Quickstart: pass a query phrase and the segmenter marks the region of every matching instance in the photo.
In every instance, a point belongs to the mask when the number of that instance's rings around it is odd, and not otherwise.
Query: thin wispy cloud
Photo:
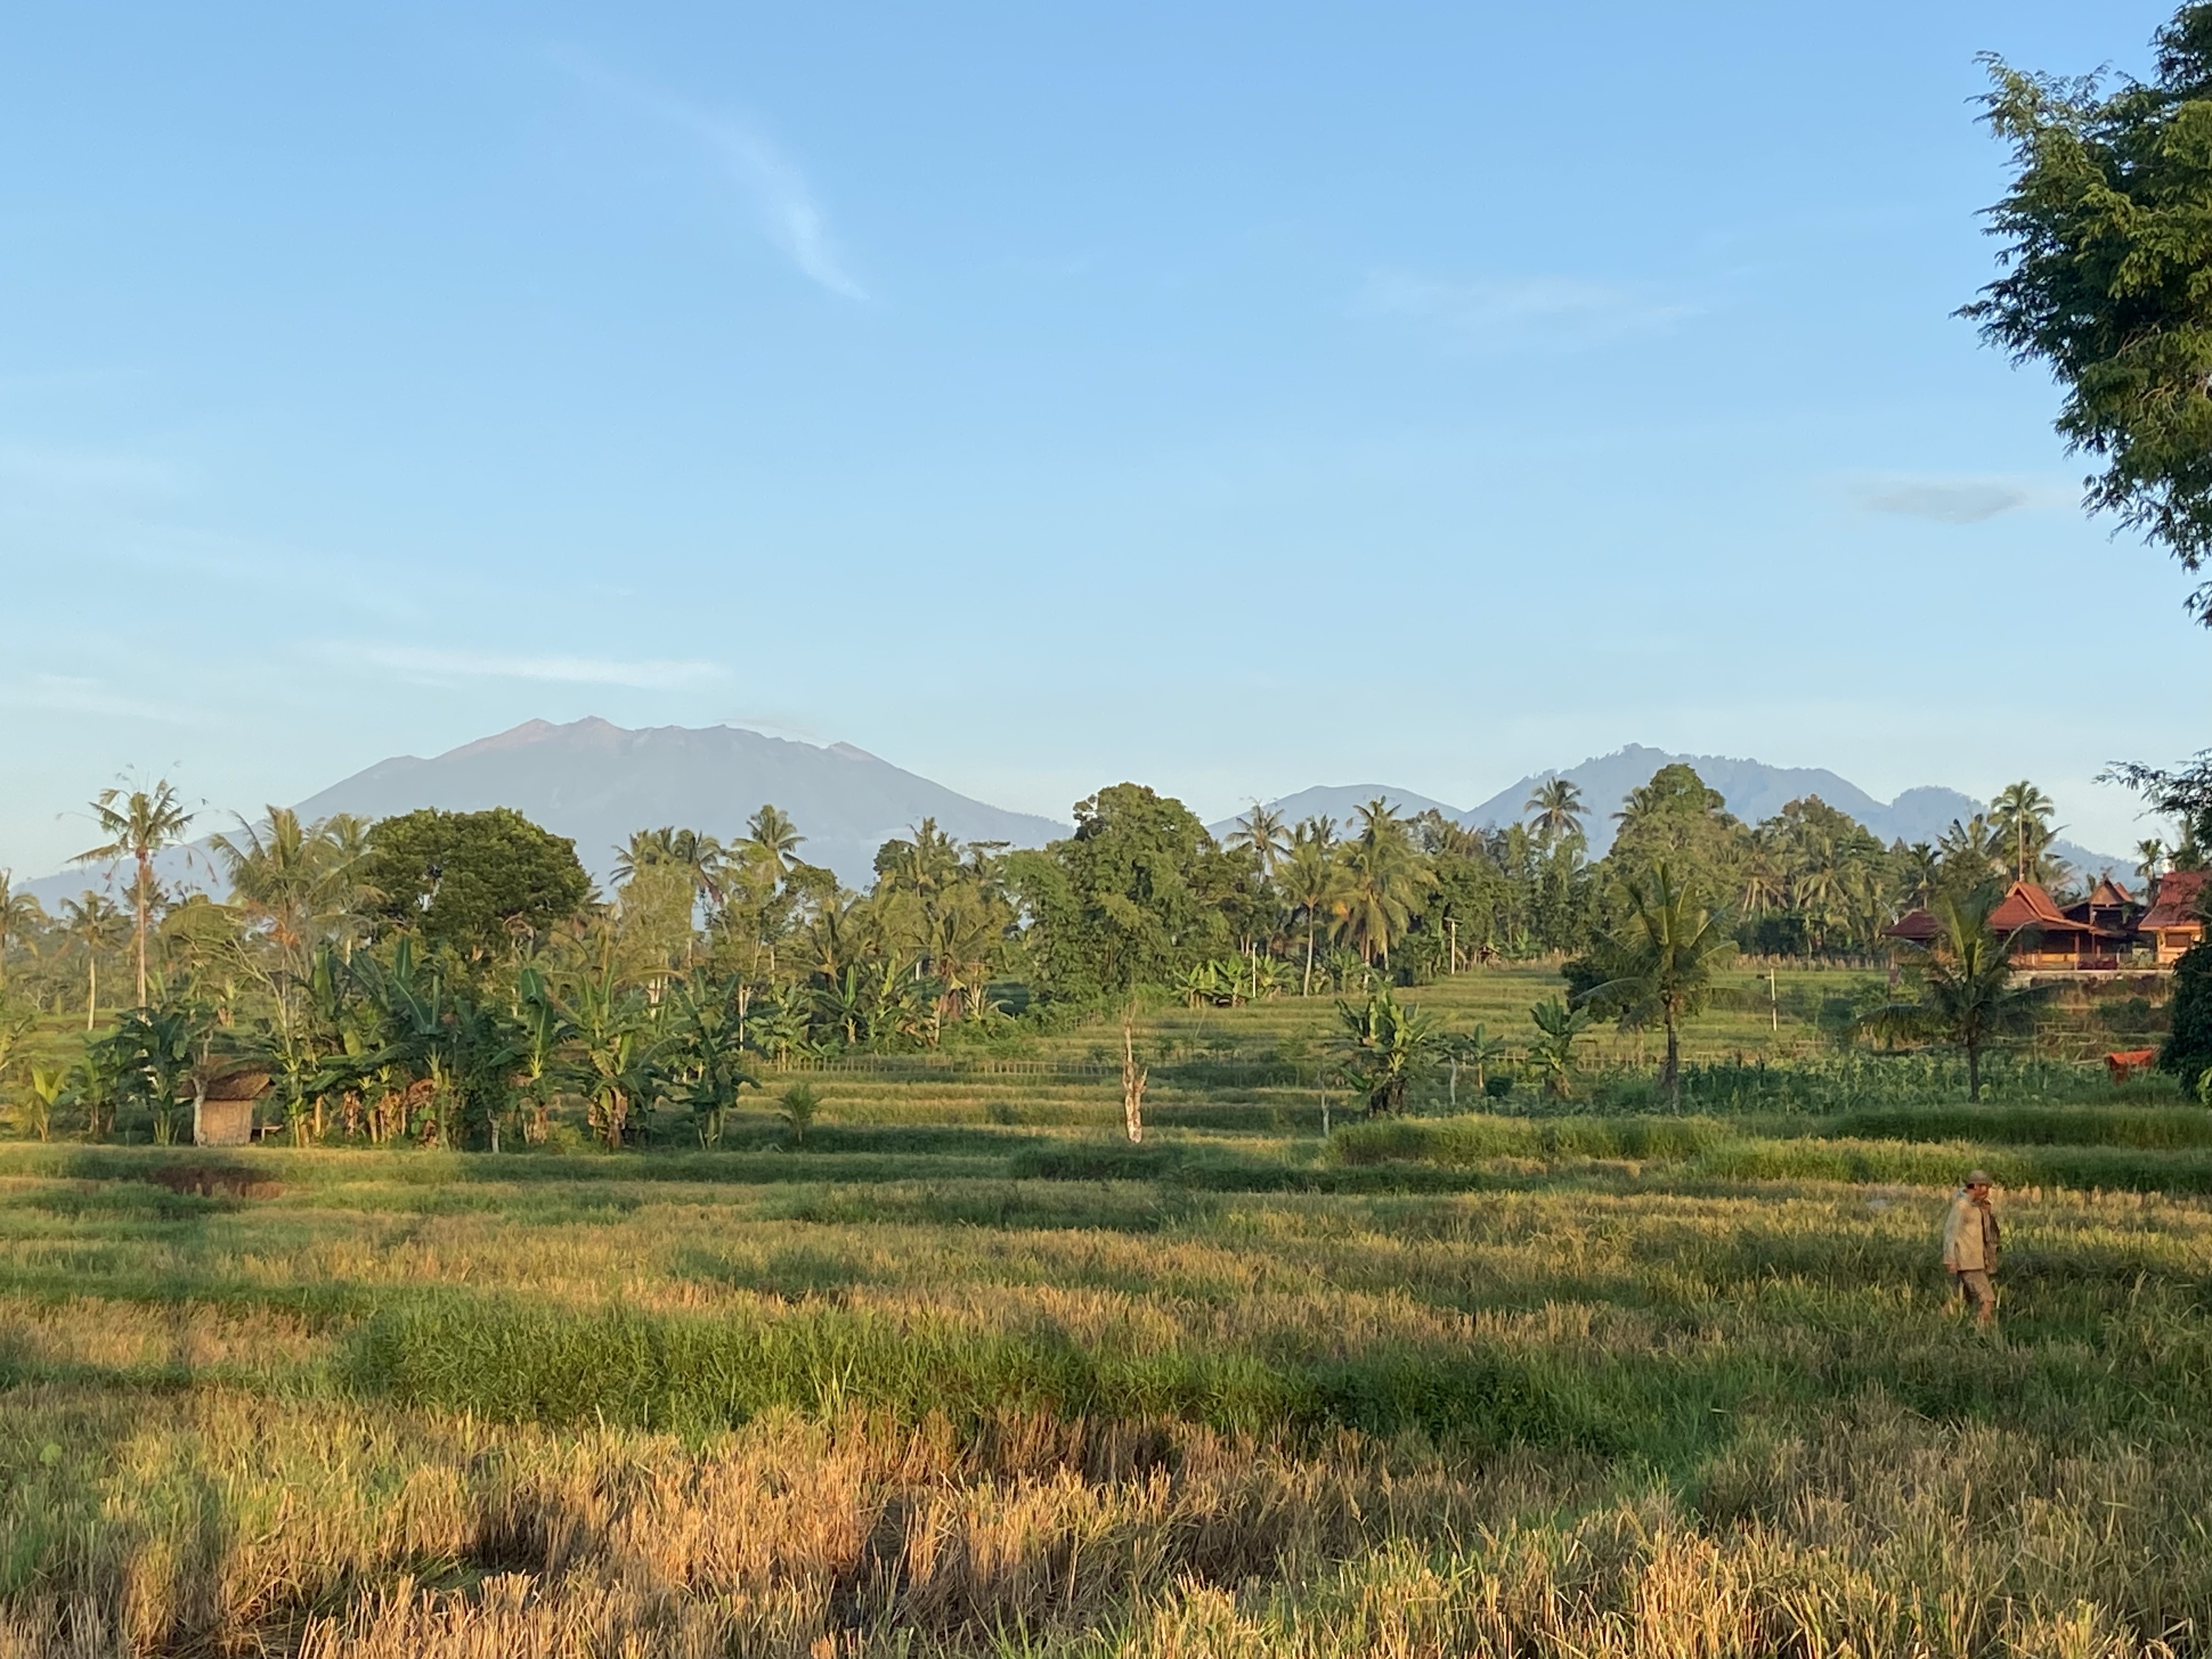
[[[726,671],[717,664],[681,660],[622,660],[550,654],[522,655],[393,645],[375,645],[357,648],[356,654],[370,664],[403,674],[434,680],[477,678],[618,686],[644,690],[669,690],[708,683],[726,678]]]
[[[201,712],[175,702],[137,698],[111,690],[105,683],[91,678],[33,673],[15,683],[0,685],[0,706],[58,713],[80,714],[180,726],[192,724],[202,719]]]
[[[750,121],[728,112],[708,108],[610,70],[584,55],[565,51],[556,57],[574,76],[596,91],[684,135],[702,147],[749,201],[763,234],[805,276],[830,292],[856,301],[870,297],[848,267],[829,228],[826,216],[801,168]]]
[[[1847,480],[1846,494],[1863,510],[1954,525],[1977,524],[2037,503],[2044,492],[2017,479],[1950,476],[1887,475]]]
[[[1702,307],[1656,295],[1634,287],[1574,277],[1536,276],[1462,281],[1447,280],[1400,271],[1378,271],[1370,276],[1354,297],[1353,309],[1359,314],[1413,319],[1439,331],[1457,348],[1486,350],[1522,349],[1577,349],[1605,344],[1627,337],[1662,332],[1698,313]]]

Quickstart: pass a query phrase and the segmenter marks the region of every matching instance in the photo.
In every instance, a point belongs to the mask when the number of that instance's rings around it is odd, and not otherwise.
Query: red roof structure
[[[2139,925],[2145,928],[2181,928],[2204,921],[2200,908],[2207,882],[2212,882],[2212,871],[2172,872],[2159,878],[2149,909]]]
[[[2025,928],[2036,928],[2049,932],[2071,933],[2094,931],[2087,923],[2077,921],[2065,915],[2045,890],[2037,884],[2016,880],[2002,900],[1990,915],[1988,925],[1992,932],[2008,933]]]
[[[1917,908],[1905,913],[1884,931],[1884,936],[1917,945],[1926,945],[1943,932],[1943,924],[1926,908]]]
[[[2206,902],[2212,898],[2212,871],[2171,872],[2159,879],[2150,908],[2137,924],[2142,936],[2150,943],[2155,961],[2161,965],[2178,960],[2182,954],[2207,938]]]

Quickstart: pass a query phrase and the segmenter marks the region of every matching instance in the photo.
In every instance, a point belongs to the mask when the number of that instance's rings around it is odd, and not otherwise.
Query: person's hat
[[[1966,1176],[1963,1185],[1970,1188],[1977,1186],[1989,1186],[1992,1184],[1990,1177],[1986,1171],[1977,1169],[1971,1171]]]

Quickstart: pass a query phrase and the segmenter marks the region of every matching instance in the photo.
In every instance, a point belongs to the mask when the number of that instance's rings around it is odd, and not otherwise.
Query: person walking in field
[[[1990,1179],[1984,1170],[1972,1170],[1954,1196],[1946,1218],[1942,1245],[1942,1262],[1959,1295],[1973,1311],[1978,1328],[1986,1328],[1993,1322],[1996,1299],[1992,1279],[1998,1267],[2000,1230],[1990,1204]]]

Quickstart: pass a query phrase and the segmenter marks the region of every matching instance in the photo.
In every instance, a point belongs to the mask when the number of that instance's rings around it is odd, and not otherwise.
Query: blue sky
[[[1976,213],[2001,191],[2003,156],[1972,120],[1979,50],[2051,70],[2142,66],[2162,5],[1880,2],[1841,9],[1744,4],[45,7],[16,16],[0,68],[0,866],[42,873],[86,842],[81,802],[125,769],[168,773],[215,817],[303,796],[389,753],[432,753],[531,717],[750,726],[859,745],[1001,805],[1048,812],[1125,775],[1176,791],[1207,815],[1315,783],[1384,781],[1458,803],[1627,742],[1834,768],[1872,791],[2042,781],[2076,840],[2124,849],[2148,827],[2092,775],[2114,756],[2173,760],[2202,745],[2211,640],[2185,619],[2172,563],[2082,518],[2043,374],[2014,370],[1948,314],[1992,274]]]

